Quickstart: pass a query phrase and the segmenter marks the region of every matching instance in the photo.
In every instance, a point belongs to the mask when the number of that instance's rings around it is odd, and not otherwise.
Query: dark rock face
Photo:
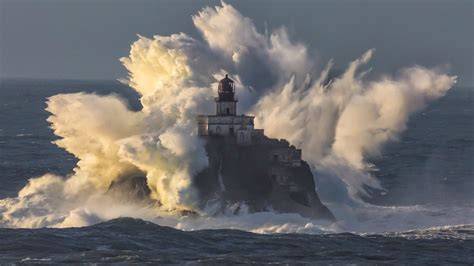
[[[112,182],[109,187],[107,194],[113,196],[119,200],[126,202],[136,202],[151,201],[150,195],[151,191],[147,184],[147,180],[145,174],[140,174],[142,175],[126,176],[122,177]]]
[[[299,159],[301,152],[288,144],[285,140],[268,139],[265,135],[255,136],[252,145],[245,146],[238,145],[234,137],[203,137],[207,139],[206,149],[209,159],[209,166],[198,174],[195,178],[195,185],[200,193],[201,198],[204,202],[218,198],[221,202],[230,203],[242,202],[248,204],[250,211],[256,212],[270,210],[285,213],[298,213],[306,217],[318,219],[334,220],[334,216],[320,201],[315,191],[315,186],[313,176],[307,163]]]

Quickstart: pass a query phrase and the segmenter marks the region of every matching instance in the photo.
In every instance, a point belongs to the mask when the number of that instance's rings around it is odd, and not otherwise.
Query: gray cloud
[[[345,1],[246,1],[228,1],[248,17],[252,18],[258,30],[263,32],[266,24],[271,28],[287,24],[290,33],[298,40],[310,45],[309,50],[319,58],[321,68],[330,58],[334,58],[335,67],[340,69],[367,49],[376,48],[379,54],[372,63],[376,71],[372,75],[393,71],[407,65],[418,64],[430,67],[443,63],[451,68],[451,72],[457,74],[461,85],[473,85],[474,9],[472,1],[421,0],[417,1],[383,1],[367,0]],[[186,32],[194,37],[199,35],[192,25],[191,16],[204,6],[216,4],[220,1],[183,1],[117,0],[86,1],[72,0],[64,1],[0,0],[0,77],[63,78],[92,79],[114,79],[123,77],[127,74],[117,59],[128,54],[130,45],[138,34],[150,37],[155,34],[168,35],[177,32]]]

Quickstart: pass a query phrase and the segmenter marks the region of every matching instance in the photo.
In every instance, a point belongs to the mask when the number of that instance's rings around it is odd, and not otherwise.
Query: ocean
[[[378,206],[386,212],[380,216],[378,209],[366,212],[364,217],[359,217],[357,226],[344,225],[347,229],[307,231],[310,222],[306,221],[297,230],[257,233],[234,224],[249,222],[238,218],[226,217],[227,224],[171,227],[169,223],[152,222],[125,217],[102,221],[90,226],[74,228],[0,229],[0,263],[154,263],[169,264],[288,263],[377,264],[381,263],[398,264],[474,264],[474,138],[474,88],[454,87],[446,96],[432,103],[410,119],[406,130],[397,141],[386,146],[381,155],[370,160],[376,167],[373,173],[381,180],[385,190],[375,190],[364,200],[372,206]],[[128,87],[116,81],[93,81],[3,80],[0,85],[0,199],[15,197],[31,178],[50,173],[65,176],[71,173],[77,161],[72,155],[52,144],[56,138],[46,120],[50,114],[45,111],[47,97],[61,93],[91,92],[103,95],[113,93],[123,96],[132,110],[139,110],[138,95]],[[267,218],[264,223],[271,224],[272,220]]]

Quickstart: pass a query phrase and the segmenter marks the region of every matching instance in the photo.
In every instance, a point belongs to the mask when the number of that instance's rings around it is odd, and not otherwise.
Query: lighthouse
[[[235,96],[235,85],[233,80],[227,75],[218,83],[218,97],[215,98],[216,110],[216,115],[198,115],[198,135],[202,136],[217,137],[225,137],[236,140],[239,145],[250,145],[252,142],[252,137],[258,134],[263,134],[263,130],[254,129],[254,116],[238,115],[237,112],[237,104],[238,100]]]
[[[235,116],[237,112],[237,104],[238,100],[235,97],[235,88],[234,81],[228,77],[227,73],[225,78],[220,81],[218,87],[218,97],[215,98],[216,106],[216,114],[224,116],[229,115]]]

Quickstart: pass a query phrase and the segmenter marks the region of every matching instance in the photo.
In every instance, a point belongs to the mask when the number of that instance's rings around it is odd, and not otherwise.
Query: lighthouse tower
[[[228,77],[227,73],[225,78],[220,81],[218,87],[218,97],[215,98],[216,104],[216,115],[221,115],[225,116],[227,115],[231,115],[235,116],[237,112],[237,101],[238,101],[235,97],[235,88],[234,81]]]
[[[259,134],[263,134],[263,130],[254,129],[254,116],[237,115],[237,104],[238,100],[235,96],[235,88],[234,81],[226,75],[225,78],[220,81],[218,87],[218,97],[215,98],[216,108],[216,115],[198,115],[198,133],[200,136],[225,137],[235,138],[238,144],[247,145],[252,143],[252,136]]]

